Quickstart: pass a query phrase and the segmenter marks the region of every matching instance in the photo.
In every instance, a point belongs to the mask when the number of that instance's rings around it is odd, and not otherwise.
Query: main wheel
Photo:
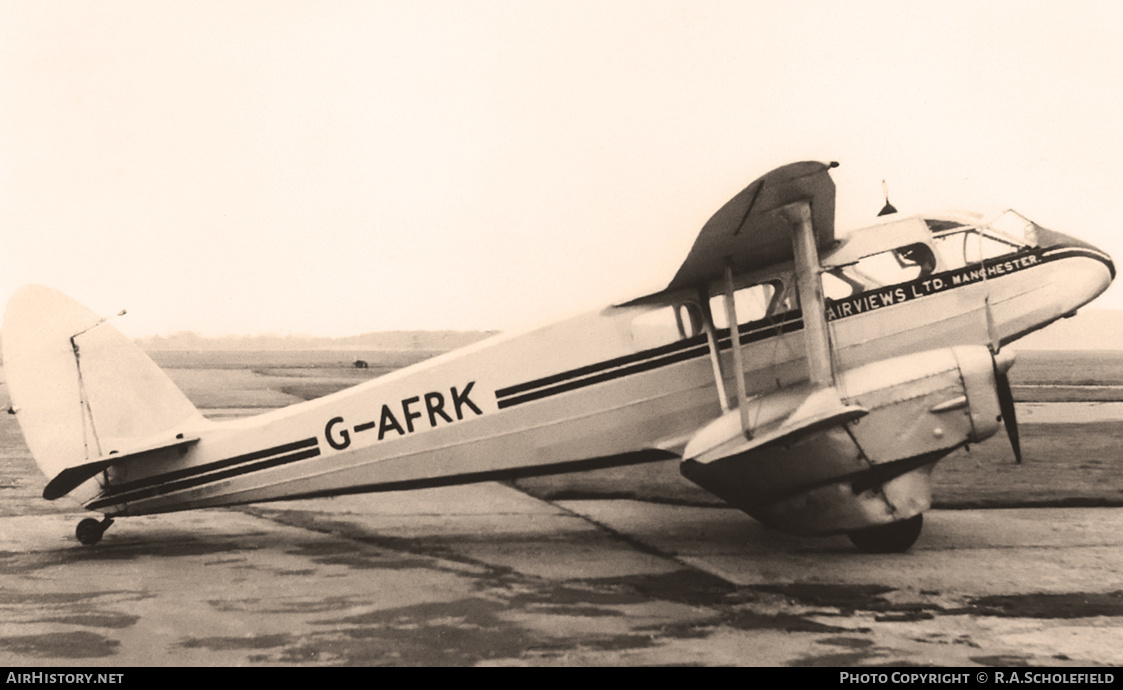
[[[93,545],[99,542],[104,532],[104,529],[101,522],[92,518],[86,518],[79,522],[76,528],[76,534],[78,541],[84,545]]]
[[[915,542],[921,533],[923,522],[923,515],[919,514],[913,517],[903,521],[873,527],[849,533],[848,537],[858,550],[865,553],[900,553],[908,550]]]

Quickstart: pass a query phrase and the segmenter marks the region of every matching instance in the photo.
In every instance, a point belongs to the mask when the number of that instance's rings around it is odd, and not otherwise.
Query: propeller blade
[[[997,355],[1000,351],[1000,339],[998,333],[997,326],[993,314],[988,293],[984,298],[984,308],[988,335],[990,342],[989,346],[992,354]]]
[[[996,387],[1001,413],[1014,454],[1016,463],[1021,465],[1022,457],[1012,389],[1006,372],[996,367],[995,372]]]

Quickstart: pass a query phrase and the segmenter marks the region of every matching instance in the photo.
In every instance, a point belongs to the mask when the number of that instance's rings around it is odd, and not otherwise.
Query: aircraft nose
[[[1112,258],[1106,253],[1089,243],[1074,237],[1038,226],[1036,230],[1039,245],[1044,248],[1043,258],[1050,260],[1067,260],[1072,269],[1068,274],[1071,291],[1079,297],[1082,306],[1106,290],[1116,276],[1116,270]]]

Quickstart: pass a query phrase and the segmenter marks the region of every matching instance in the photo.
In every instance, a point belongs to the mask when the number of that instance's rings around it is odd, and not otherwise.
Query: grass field
[[[1123,505],[1123,463],[1119,450],[1123,436],[1123,421],[1077,422],[1062,424],[1024,423],[1020,426],[1025,463],[1017,466],[1004,433],[967,450],[959,450],[938,463],[934,476],[937,507],[993,507],[1039,505]],[[431,356],[431,352],[407,351],[157,351],[152,356],[205,414],[221,416],[233,410],[243,413],[279,407],[325,395]],[[1028,351],[1020,353],[1011,374],[1016,399],[1023,402],[1123,401],[1123,351]],[[674,461],[648,465],[518,481],[518,487],[546,499],[581,497],[632,497],[646,500],[717,505],[721,502],[682,478]],[[56,507],[37,498],[44,482],[24,446],[14,417],[5,414],[0,422],[0,495],[9,499],[0,512],[13,510],[54,512]],[[367,369],[354,368],[355,358],[370,363]],[[7,407],[6,390],[0,389],[3,405]],[[18,493],[25,499],[11,503]]]
[[[1019,351],[1015,366],[1011,369],[1010,376],[1016,400],[1027,402],[1123,401],[1123,350],[1053,351]]]

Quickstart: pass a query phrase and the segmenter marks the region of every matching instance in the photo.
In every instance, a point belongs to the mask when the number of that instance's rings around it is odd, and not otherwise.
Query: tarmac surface
[[[0,666],[474,665],[1079,666],[1123,664],[1123,508],[1065,508],[929,511],[920,541],[905,555],[859,555],[845,538],[805,539],[774,533],[733,509],[628,500],[540,500],[505,484],[488,483],[462,487],[292,502],[120,519],[93,548],[79,545],[72,533],[82,513],[12,511],[0,516]]]

